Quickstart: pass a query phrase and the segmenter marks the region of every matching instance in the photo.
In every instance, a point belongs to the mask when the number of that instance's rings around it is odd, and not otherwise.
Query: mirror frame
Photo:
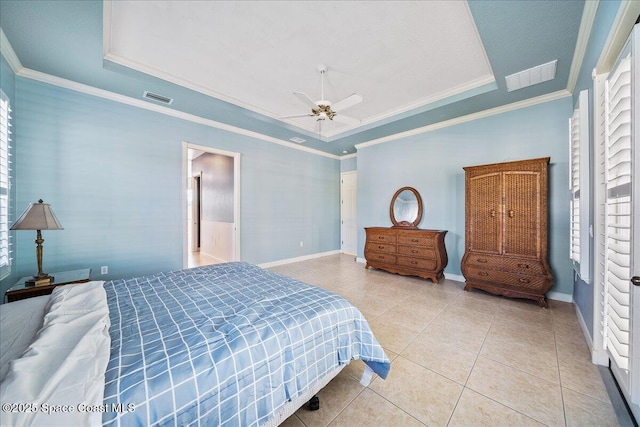
[[[394,228],[406,228],[417,229],[418,225],[421,221],[423,213],[423,206],[421,197],[419,193],[415,188],[411,187],[403,187],[396,191],[391,201],[390,208],[390,217]],[[396,200],[401,193],[406,190],[411,191],[415,196],[417,200],[418,204],[418,213],[414,221],[411,222],[407,221],[402,221],[398,222],[394,214],[394,205]]]

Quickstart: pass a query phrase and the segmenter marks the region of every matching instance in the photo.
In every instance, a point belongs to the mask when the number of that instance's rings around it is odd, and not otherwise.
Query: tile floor
[[[590,355],[573,307],[570,303],[549,301],[549,309],[542,309],[533,301],[507,299],[476,290],[466,293],[461,282],[446,280],[436,285],[427,280],[396,275],[373,269],[365,270],[364,264],[354,262],[353,256],[335,255],[270,268],[280,273],[335,292],[345,297],[360,309],[392,361],[391,371],[386,381],[376,377],[367,388],[358,383],[365,366],[361,361],[354,361],[319,393],[321,410],[310,412],[305,406],[284,422],[283,426],[535,426],[617,426],[618,422],[598,370],[590,361]]]

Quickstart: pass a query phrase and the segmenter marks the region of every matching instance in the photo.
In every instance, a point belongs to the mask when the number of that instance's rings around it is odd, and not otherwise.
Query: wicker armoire
[[[460,266],[466,281],[465,291],[476,288],[503,296],[536,300],[541,306],[546,307],[545,295],[552,286],[552,276],[548,261],[547,240],[547,172],[549,161],[549,157],[469,167],[465,167],[465,209],[466,213],[465,232],[465,252]]]

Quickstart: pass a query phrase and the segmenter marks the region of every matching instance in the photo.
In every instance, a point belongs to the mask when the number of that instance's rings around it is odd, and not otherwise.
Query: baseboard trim
[[[571,294],[567,294],[553,291],[546,293],[546,297],[549,299],[564,302],[573,303],[573,297]]]
[[[335,251],[330,251],[319,253],[307,255],[304,256],[280,260],[271,262],[256,264],[262,268],[268,268],[302,261],[309,260],[322,257],[332,255],[339,254],[342,252],[339,250],[333,250]]]

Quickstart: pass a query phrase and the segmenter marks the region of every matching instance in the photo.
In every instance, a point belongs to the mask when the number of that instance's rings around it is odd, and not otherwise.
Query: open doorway
[[[240,173],[239,154],[192,144],[184,142],[183,147],[183,174],[186,185],[183,190],[184,218],[183,264],[186,268],[217,263],[240,260],[239,229],[239,181]]]

